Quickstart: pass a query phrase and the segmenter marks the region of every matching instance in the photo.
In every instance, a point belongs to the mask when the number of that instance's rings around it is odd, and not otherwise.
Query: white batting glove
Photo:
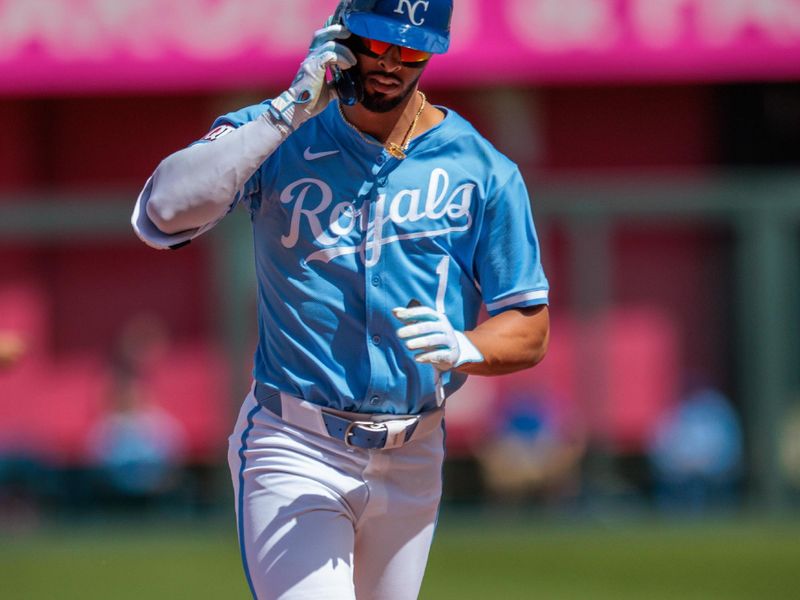
[[[275,122],[289,128],[289,133],[295,130],[307,120],[323,111],[335,96],[335,92],[326,79],[327,68],[337,66],[344,70],[355,66],[357,59],[351,50],[336,41],[348,38],[351,34],[344,25],[338,24],[324,27],[315,33],[307,56],[303,62],[290,88],[269,102],[269,113]]]
[[[455,330],[446,315],[426,306],[418,306],[409,308],[398,307],[393,310],[393,315],[405,324],[396,331],[399,338],[405,340],[406,347],[412,351],[417,351],[415,361],[419,363],[429,363],[441,371],[446,371],[464,364],[474,362],[483,362],[484,358],[482,354],[462,332]]]

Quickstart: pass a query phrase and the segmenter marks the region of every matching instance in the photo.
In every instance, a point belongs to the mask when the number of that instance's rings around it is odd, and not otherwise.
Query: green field
[[[421,598],[438,600],[489,599],[683,599],[787,599],[800,597],[800,523],[745,520],[708,523],[697,521],[668,524],[653,520],[586,522],[499,519],[464,515],[453,517],[444,516],[439,528]],[[180,599],[248,599],[234,532],[225,522],[200,525],[176,524],[62,526],[20,535],[0,534],[0,597],[5,600]]]

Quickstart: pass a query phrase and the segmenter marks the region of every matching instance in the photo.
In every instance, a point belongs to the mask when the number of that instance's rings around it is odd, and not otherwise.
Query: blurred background
[[[432,100],[462,114],[521,167],[529,186],[551,291],[552,341],[548,357],[536,369],[498,379],[473,378],[449,403],[442,533],[434,549],[423,598],[463,598],[503,592],[510,598],[625,597],[796,597],[800,493],[800,389],[797,309],[800,297],[800,0],[456,0],[452,52],[432,62],[421,85]],[[217,115],[272,97],[291,82],[312,33],[335,7],[335,1],[287,0],[0,0],[0,543],[0,574],[15,598],[87,598],[87,577],[100,597],[247,597],[238,561],[225,452],[227,437],[248,384],[256,332],[251,246],[247,214],[233,214],[216,230],[179,251],[156,252],[135,239],[128,220],[138,192],[160,159],[204,135]],[[63,567],[50,578],[36,577],[49,557]],[[131,557],[143,564],[133,586]]]

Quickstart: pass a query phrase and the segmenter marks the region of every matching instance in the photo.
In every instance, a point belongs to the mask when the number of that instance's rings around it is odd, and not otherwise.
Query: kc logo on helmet
[[[398,5],[394,12],[397,14],[405,14],[407,11],[410,22],[414,25],[421,26],[425,21],[424,16],[417,20],[417,12],[422,6],[423,12],[427,12],[430,5],[430,0],[416,0],[412,2],[412,0],[399,0]]]

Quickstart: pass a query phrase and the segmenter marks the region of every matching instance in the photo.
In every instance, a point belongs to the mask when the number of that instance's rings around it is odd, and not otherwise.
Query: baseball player
[[[164,159],[147,182],[134,209],[132,224],[143,241],[157,248],[177,248],[211,228],[239,203],[249,210],[253,228],[257,283],[259,340],[254,360],[254,382],[230,439],[229,459],[235,495],[239,539],[246,578],[255,599],[407,600],[418,596],[438,513],[444,445],[443,411],[446,400],[471,375],[499,375],[530,367],[543,358],[548,339],[548,284],[542,269],[528,194],[519,170],[454,111],[430,103],[418,85],[431,56],[448,51],[453,0],[353,0],[341,2],[328,24],[314,34],[310,50],[290,88],[275,98],[219,117],[202,140]],[[482,304],[490,317],[477,324]]]

